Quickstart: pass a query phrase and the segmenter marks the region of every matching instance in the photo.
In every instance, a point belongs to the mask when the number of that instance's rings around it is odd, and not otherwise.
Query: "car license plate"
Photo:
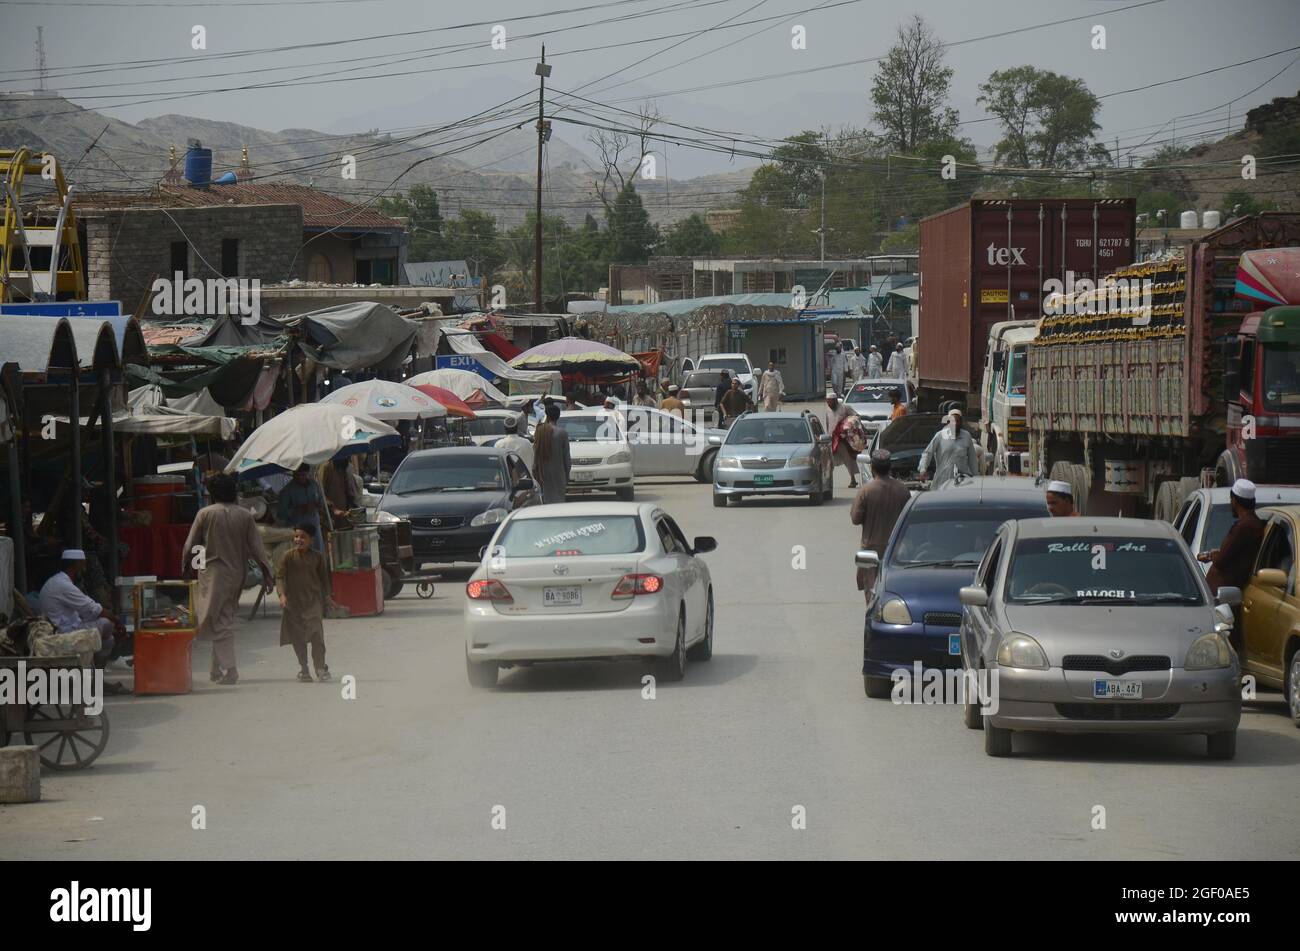
[[[1094,683],[1094,698],[1099,699],[1117,698],[1130,699],[1141,699],[1143,695],[1143,685],[1141,681],[1116,680],[1096,679]]]
[[[961,654],[961,639],[960,634],[950,634],[948,638],[948,653],[955,656]]]
[[[550,607],[575,606],[581,605],[581,586],[564,586],[562,587],[544,587],[544,606]]]
[[[756,474],[754,478],[754,484],[756,487],[771,486],[773,483],[773,476],[770,474]]]
[[[572,480],[575,482],[589,482],[593,480],[594,473],[590,472],[572,472]]]

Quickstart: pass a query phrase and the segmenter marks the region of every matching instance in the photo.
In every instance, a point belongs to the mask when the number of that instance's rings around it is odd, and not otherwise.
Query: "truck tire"
[[[1071,485],[1075,507],[1080,515],[1087,515],[1087,498],[1090,481],[1086,468],[1082,464],[1064,461],[1060,461],[1053,464],[1050,474],[1049,479],[1067,482]]]
[[[1155,496],[1152,512],[1153,519],[1172,523],[1176,517],[1181,507],[1179,479],[1167,479],[1159,483]]]
[[[1230,487],[1239,478],[1243,477],[1239,463],[1235,454],[1230,450],[1224,450],[1217,458],[1215,466],[1215,475],[1214,486],[1219,487]]]

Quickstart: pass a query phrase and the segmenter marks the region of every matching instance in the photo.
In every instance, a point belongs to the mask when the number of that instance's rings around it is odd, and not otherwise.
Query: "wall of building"
[[[303,240],[302,208],[294,205],[269,205],[170,209],[93,210],[80,213],[88,295],[90,300],[120,300],[125,313],[135,313],[142,302],[154,295],[149,291],[154,278],[172,278],[172,243],[186,241],[187,277],[205,279],[222,277],[222,239],[238,239],[238,273],[230,276],[271,283],[298,276],[300,263],[293,260]],[[150,304],[145,302],[145,315],[151,314]]]
[[[803,397],[819,397],[825,392],[824,382],[818,379],[816,355],[813,349],[814,341],[820,341],[822,330],[817,324],[801,324],[788,326],[770,325],[748,325],[746,335],[736,349],[746,353],[754,367],[766,369],[772,350],[785,349],[785,363],[776,363],[785,383],[788,398]]]

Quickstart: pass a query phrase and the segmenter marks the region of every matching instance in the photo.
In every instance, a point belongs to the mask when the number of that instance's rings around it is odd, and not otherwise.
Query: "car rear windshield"
[[[475,419],[467,421],[468,431],[472,436],[479,436],[500,435],[504,434],[506,417],[490,416],[492,417],[481,416]]]
[[[759,419],[741,419],[732,426],[726,441],[726,445],[789,444],[807,444],[813,442],[807,422],[800,418],[782,419],[777,418]]]
[[[631,554],[644,551],[645,538],[640,519],[634,516],[619,515],[603,516],[586,515],[517,519],[508,523],[494,546],[494,555],[510,557],[540,557]]]
[[[847,401],[851,403],[889,403],[891,393],[898,393],[900,401],[906,398],[902,384],[887,385],[867,384],[857,384],[849,393]]]
[[[1130,603],[1137,604],[1176,603],[1199,605],[1204,601],[1191,569],[1176,540],[1146,537],[1110,537],[1092,535],[1023,539],[1017,543],[1008,573],[1007,600],[1019,603]]]
[[[608,441],[613,442],[622,441],[624,437],[613,416],[566,416],[562,415],[557,423],[568,432],[571,441]]]
[[[407,457],[395,474],[389,487],[389,492],[396,495],[416,494],[422,492],[451,491],[502,490],[505,485],[503,469],[499,458],[489,455],[438,455],[426,457]]]
[[[1000,507],[969,512],[940,507],[929,509],[915,506],[901,527],[891,555],[890,565],[897,567],[976,567],[1004,521],[1011,519],[1044,515],[1044,510],[1022,511]]]
[[[704,368],[717,370],[726,369],[738,374],[747,374],[751,372],[751,368],[746,361],[740,358],[710,358],[701,361],[700,366]]]
[[[722,380],[722,373],[714,371],[712,372],[696,372],[692,373],[685,378],[683,386],[687,389],[698,388],[716,388]]]

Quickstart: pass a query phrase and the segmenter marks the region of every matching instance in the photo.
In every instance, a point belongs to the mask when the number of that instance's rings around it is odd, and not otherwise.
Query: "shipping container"
[[[1073,484],[1080,507],[1098,514],[1136,514],[1153,509],[1158,517],[1171,517],[1186,492],[1204,481],[1230,485],[1239,476],[1270,484],[1300,482],[1300,380],[1287,392],[1267,384],[1271,370],[1300,366],[1300,290],[1293,277],[1300,267],[1300,213],[1268,213],[1237,219],[1199,239],[1186,241],[1175,255],[1122,268],[1106,281],[1142,281],[1151,293],[1147,313],[1094,307],[1105,292],[1092,292],[1093,307],[1079,307],[1086,294],[1065,297],[1063,315],[1047,315],[1029,348],[1027,401],[1033,468]]]
[[[918,382],[923,407],[933,408],[946,399],[958,400],[976,413],[989,329],[997,322],[1039,318],[1048,280],[1091,279],[1133,262],[1135,252],[1135,203],[1133,199],[1042,199],[975,200],[920,221],[920,264]]]

